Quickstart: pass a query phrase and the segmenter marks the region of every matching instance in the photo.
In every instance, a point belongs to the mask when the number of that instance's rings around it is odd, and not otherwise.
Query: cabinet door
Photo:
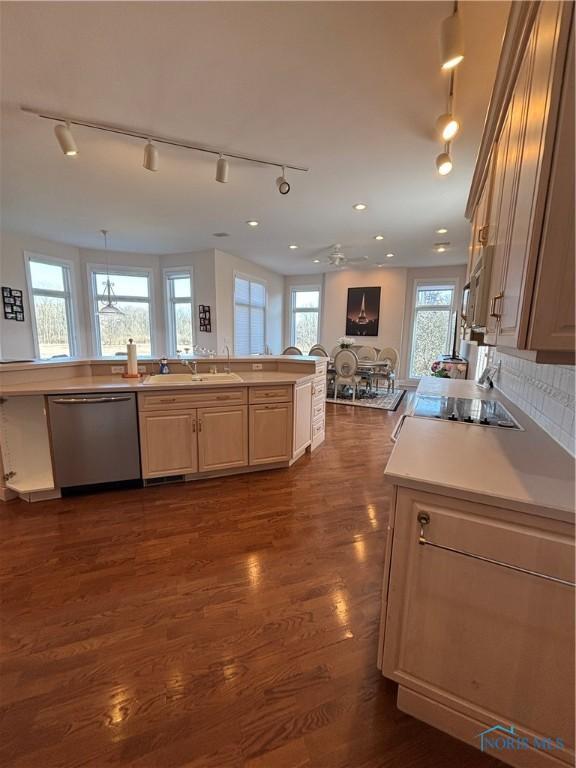
[[[292,403],[254,405],[250,406],[249,439],[249,465],[256,465],[288,461],[291,456],[292,432]]]
[[[519,734],[562,739],[567,749],[554,755],[566,759],[574,741],[574,587],[520,572],[453,551],[459,550],[568,581],[574,578],[574,526],[430,494],[400,489],[398,493],[384,641],[383,673],[410,690],[482,724],[516,723]],[[420,514],[429,515],[429,524],[424,527],[424,538],[444,548],[420,543]]]
[[[312,382],[309,382],[295,387],[294,400],[295,417],[294,418],[294,434],[293,455],[297,454],[307,447],[311,442],[312,418]]]
[[[140,412],[140,438],[142,473],[144,478],[196,473],[198,469],[198,462],[196,424],[196,410],[178,412]]]
[[[215,408],[208,408],[198,409],[198,445],[199,471],[214,471],[246,466],[248,462],[248,423],[247,406],[223,406]]]
[[[575,266],[574,213],[575,208],[574,177],[575,157],[574,139],[575,129],[574,34],[572,30],[561,101],[541,243],[541,247],[527,348],[539,350],[573,350],[575,337],[574,318],[575,314],[574,297]]]
[[[546,129],[550,107],[554,69],[554,55],[558,36],[560,17],[560,3],[550,2],[542,4],[526,51],[515,91],[515,110],[519,114],[513,120],[512,130],[517,144],[517,178],[514,191],[513,214],[510,221],[509,242],[506,249],[503,277],[502,296],[498,309],[499,319],[498,344],[515,348],[524,348],[534,279],[534,267],[537,259],[539,228],[537,217],[537,199],[540,186],[540,175],[544,150]]]
[[[498,317],[493,310],[496,299],[501,292],[506,230],[509,215],[511,183],[511,173],[506,174],[508,166],[507,162],[511,122],[511,110],[506,117],[498,142],[493,149],[492,171],[493,175],[492,186],[492,203],[489,210],[488,227],[488,243],[494,247],[489,292],[489,311],[486,324],[485,343],[490,344],[496,344],[498,325]]]

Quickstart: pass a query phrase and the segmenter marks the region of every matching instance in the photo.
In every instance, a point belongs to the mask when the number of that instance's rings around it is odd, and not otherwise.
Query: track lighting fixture
[[[441,65],[443,70],[450,70],[457,66],[464,58],[464,49],[463,38],[458,10],[458,3],[455,1],[453,14],[443,20],[441,27],[440,41],[441,53]]]
[[[439,117],[436,122],[436,128],[440,139],[444,142],[449,142],[455,137],[458,132],[460,127],[459,122],[454,116],[453,112],[454,94],[455,74],[453,70],[450,74],[450,81],[447,108],[446,112]]]
[[[216,181],[222,183],[227,183],[228,181],[229,167],[228,160],[221,155],[220,156],[217,162],[216,171]]]
[[[158,149],[154,146],[149,139],[144,149],[144,153],[143,166],[147,170],[155,172],[158,170],[159,162],[159,154]]]
[[[73,157],[78,155],[78,150],[74,138],[70,129],[70,125],[68,122],[65,124],[59,124],[55,126],[54,131],[60,147],[63,153],[67,156]]]
[[[453,166],[451,157],[449,153],[449,144],[445,144],[445,151],[439,154],[436,159],[436,165],[438,173],[442,176],[444,176],[450,173]]]
[[[283,165],[282,170],[282,175],[276,179],[276,184],[281,195],[285,195],[289,193],[291,188],[289,183],[286,178],[285,173],[285,168]]]

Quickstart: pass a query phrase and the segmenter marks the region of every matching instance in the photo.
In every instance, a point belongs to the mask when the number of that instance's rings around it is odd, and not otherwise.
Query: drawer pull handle
[[[172,403],[176,402],[176,398],[169,398],[167,399],[160,399],[160,402],[163,403]]]
[[[572,587],[576,587],[576,583],[574,582],[527,569],[508,563],[483,556],[448,546],[436,543],[426,538],[424,529],[430,522],[430,517],[428,513],[420,512],[417,517],[420,527],[420,531],[418,543],[423,546],[428,546],[468,557],[511,570],[540,578],[546,580]]]

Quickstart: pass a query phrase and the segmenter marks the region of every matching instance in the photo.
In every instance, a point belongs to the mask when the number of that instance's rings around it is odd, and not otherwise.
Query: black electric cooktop
[[[412,416],[465,423],[481,426],[515,429],[523,429],[516,421],[502,404],[495,400],[484,400],[476,398],[460,398],[440,396],[418,396]]]

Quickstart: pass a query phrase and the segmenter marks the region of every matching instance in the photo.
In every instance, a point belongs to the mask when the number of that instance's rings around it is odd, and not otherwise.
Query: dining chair
[[[328,357],[328,353],[323,346],[319,344],[315,344],[309,349],[308,355],[313,356],[319,356]]]
[[[357,373],[358,369],[358,358],[355,352],[349,349],[340,349],[334,357],[335,378],[334,389],[334,400],[337,400],[338,387],[340,384],[352,386],[353,395],[351,400],[355,401],[358,385],[362,377]]]
[[[284,355],[296,356],[300,356],[302,355],[302,351],[298,348],[294,346],[289,346],[281,353]]]
[[[356,351],[359,361],[366,363],[367,362],[376,362],[377,358],[377,352],[373,347],[367,346],[361,346]],[[365,382],[367,387],[372,391],[372,386],[374,378],[376,378],[377,374],[374,369],[367,369],[363,368],[361,371],[361,377]]]
[[[378,353],[378,361],[387,364],[379,369],[377,373],[376,384],[378,389],[380,378],[385,379],[387,386],[387,391],[393,393],[395,390],[395,378],[399,357],[397,350],[391,347],[385,347]]]

